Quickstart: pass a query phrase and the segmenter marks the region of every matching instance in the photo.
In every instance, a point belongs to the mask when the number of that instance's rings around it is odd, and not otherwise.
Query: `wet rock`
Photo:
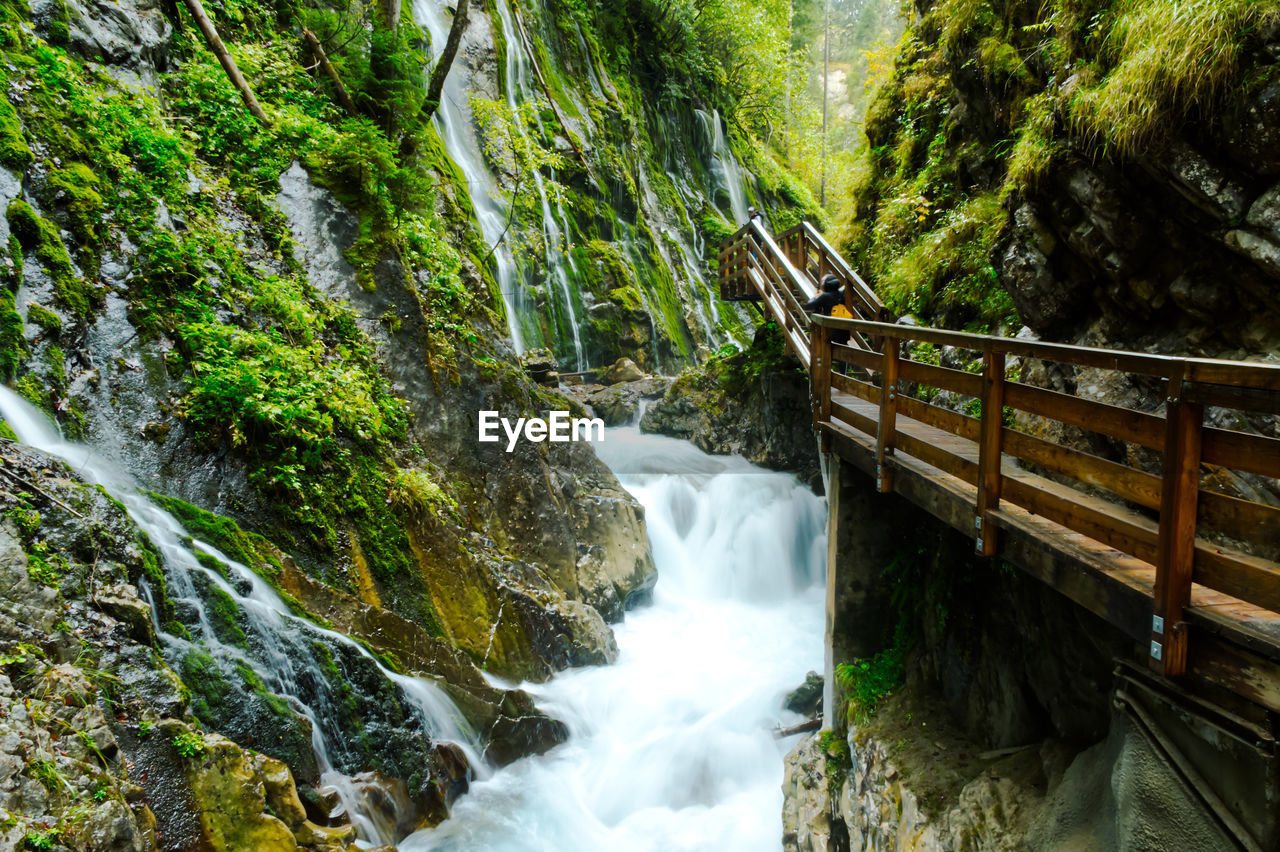
[[[527,351],[520,356],[520,363],[526,374],[535,382],[539,384],[554,387],[559,384],[559,376],[553,354],[549,349],[541,348]]]
[[[1243,229],[1236,229],[1227,233],[1225,240],[1228,246],[1248,258],[1274,277],[1280,278],[1280,240],[1274,240]]]
[[[787,852],[828,852],[832,832],[830,814],[832,810],[830,798],[826,755],[816,734],[802,739],[784,759],[783,794],[783,849]]]
[[[1184,142],[1175,140],[1160,158],[1158,168],[1169,177],[1174,188],[1195,206],[1222,222],[1231,223],[1241,221],[1249,207],[1250,197],[1244,187],[1234,180],[1226,171]]]
[[[1280,74],[1273,72],[1260,84],[1253,87],[1241,104],[1227,114],[1223,122],[1225,132],[1223,140],[1226,148],[1239,165],[1266,175],[1280,175]]]
[[[164,14],[159,0],[63,0],[66,19],[69,23],[68,47],[85,58],[110,65],[117,65],[136,70],[163,70],[167,60],[167,48],[171,26]],[[42,2],[33,3],[33,15]]]
[[[611,386],[595,385],[585,385],[570,389],[571,395],[589,407],[595,415],[603,420],[606,426],[624,425],[636,417],[642,400],[659,398],[670,384],[669,380],[658,377],[647,377],[637,381],[617,383]]]
[[[785,698],[784,707],[793,712],[810,717],[817,715],[822,709],[824,683],[823,678],[815,672],[811,671],[806,674],[805,682]]]
[[[629,358],[625,357],[619,359],[603,372],[601,376],[601,383],[605,385],[612,385],[627,382],[636,382],[645,378],[645,374],[635,362]]]
[[[94,597],[94,604],[105,613],[126,625],[129,636],[136,641],[146,644],[154,643],[154,633],[151,607],[139,598],[136,590],[132,585],[120,583],[98,591]]]
[[[288,826],[280,819],[267,813],[267,805],[265,780],[252,755],[226,738],[216,734],[202,734],[203,754],[185,759],[184,768],[194,802],[197,806],[204,839],[215,852],[238,852],[249,848],[263,852],[288,852],[297,848],[298,844]],[[157,727],[161,735],[171,739],[183,734],[190,736],[195,732],[180,723],[172,720]]]
[[[1253,202],[1246,217],[1246,223],[1266,235],[1280,240],[1280,182],[1266,191]]]
[[[760,332],[750,349],[724,359],[717,359],[699,368],[689,369],[673,382],[660,401],[648,408],[640,424],[641,431],[688,439],[705,452],[713,454],[739,454],[754,463],[774,469],[792,472],[811,487],[820,488],[816,438],[813,433],[808,382],[794,360],[783,354],[781,340],[772,332]]]

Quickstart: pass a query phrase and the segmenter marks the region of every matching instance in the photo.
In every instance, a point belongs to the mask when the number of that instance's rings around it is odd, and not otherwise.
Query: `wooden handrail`
[[[1008,355],[1032,357],[1037,359],[1163,378],[1181,374],[1184,381],[1247,388],[1255,391],[1280,390],[1280,365],[1178,356],[1169,356],[1019,339],[862,320],[815,316],[814,321],[831,328],[903,340],[927,342],[980,352],[1000,350]]]
[[[813,413],[824,451],[858,452],[864,469],[874,469],[878,491],[910,493],[921,486],[897,482],[907,469],[942,479],[962,503],[931,510],[962,528],[963,512],[972,511],[975,552],[988,557],[1002,552],[1000,536],[1032,516],[1047,522],[1045,535],[1073,542],[1091,540],[1131,565],[1145,563],[1151,618],[1149,664],[1170,677],[1194,670],[1214,646],[1189,635],[1188,620],[1200,625],[1204,609],[1194,596],[1213,593],[1216,606],[1239,606],[1246,622],[1262,612],[1280,621],[1280,563],[1252,552],[1280,554],[1280,507],[1221,492],[1217,477],[1202,479],[1203,466],[1217,466],[1280,479],[1280,439],[1205,425],[1207,407],[1280,415],[1280,365],[1129,352],[897,324],[869,286],[810,223],[804,222],[774,237],[752,221],[720,247],[721,297],[754,301],[780,326],[787,345],[809,371]],[[1131,374],[1164,383],[1164,412],[1140,411],[1008,379],[1005,366],[1011,356]],[[1010,410],[1163,453],[1162,470],[1157,474],[1134,467],[1132,452],[1117,461],[1004,425]],[[977,374],[912,360],[902,344],[912,340],[982,353],[982,372]],[[808,314],[802,308],[827,272],[841,278],[854,320]],[[948,391],[982,407],[978,417],[901,394],[912,386]],[[860,442],[832,442],[856,432],[868,437]],[[1279,688],[1267,704],[1280,712]],[[1272,656],[1280,664],[1279,638]]]

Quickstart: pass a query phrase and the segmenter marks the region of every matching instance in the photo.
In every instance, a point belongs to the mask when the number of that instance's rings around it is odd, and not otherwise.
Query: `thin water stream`
[[[544,710],[569,724],[570,741],[545,755],[520,761],[471,787],[442,826],[410,836],[399,845],[406,852],[577,852],[661,850],[779,850],[781,843],[782,757],[794,742],[775,738],[774,726],[799,721],[781,708],[785,694],[822,663],[823,598],[821,577],[825,560],[825,504],[790,476],[761,470],[736,457],[709,457],[684,441],[645,435],[629,428],[611,430],[597,449],[643,506],[659,575],[652,606],[631,611],[616,631],[620,654],[615,665],[568,671],[545,684],[524,684]]]
[[[476,735],[455,705],[432,681],[393,673],[354,640],[294,615],[278,594],[257,574],[209,544],[191,538],[179,521],[141,492],[131,478],[88,446],[65,441],[50,420],[10,389],[0,385],[0,414],[22,442],[66,462],[89,482],[99,485],[124,505],[133,521],[146,533],[161,555],[169,602],[182,612],[182,634],[159,624],[153,592],[143,579],[143,594],[152,605],[156,631],[167,661],[178,670],[189,653],[204,655],[231,684],[239,682],[238,667],[248,667],[270,693],[285,700],[291,709],[310,721],[311,744],[322,785],[335,793],[363,843],[376,846],[396,841],[395,825],[385,820],[385,808],[375,807],[367,798],[374,790],[334,768],[352,756],[350,734],[340,726],[341,685],[324,673],[340,649],[394,684],[395,700],[407,710],[416,736],[455,743],[462,749],[477,777],[488,773]],[[244,634],[243,642],[230,642],[215,628],[202,585],[214,587],[233,602]],[[211,556],[225,566],[225,576],[199,559],[198,552]]]

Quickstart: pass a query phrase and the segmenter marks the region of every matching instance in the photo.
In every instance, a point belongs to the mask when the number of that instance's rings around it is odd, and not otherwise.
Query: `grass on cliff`
[[[1245,36],[1265,22],[1273,23],[1280,19],[1280,10],[1272,0],[1124,0],[1111,12],[1112,22],[1105,37],[1102,59],[1114,65],[1097,87],[1084,89],[1071,104],[1071,115],[1077,132],[1101,142],[1123,156],[1135,156],[1159,142],[1159,136],[1193,113],[1209,114],[1235,82]]]
[[[936,0],[909,28],[894,63],[866,115],[867,150],[842,227],[844,248],[894,311],[920,313],[928,322],[975,331],[1017,328],[1019,317],[999,283],[990,256],[1008,219],[1001,203],[1013,192],[1024,196],[1042,191],[1057,166],[1073,157],[1121,160],[1157,151],[1189,121],[1210,121],[1242,87],[1242,60],[1259,32],[1280,23],[1280,9],[1270,0],[1053,0],[1043,3],[994,0]]]

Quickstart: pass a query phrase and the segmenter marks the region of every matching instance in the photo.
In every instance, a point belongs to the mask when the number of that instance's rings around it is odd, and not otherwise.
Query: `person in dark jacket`
[[[836,309],[841,308],[836,315],[851,316],[850,312],[845,307],[845,298],[841,290],[840,281],[835,275],[827,275],[821,282],[821,292],[802,307],[807,313],[819,313],[825,316],[831,316]],[[841,345],[847,345],[850,338],[850,332],[833,328],[831,332],[831,343]],[[839,368],[836,372],[843,372],[845,368],[842,362],[835,362],[834,367]]]
[[[838,305],[844,303],[844,298],[842,294],[839,279],[834,275],[828,275],[821,282],[821,292],[802,307],[807,313],[819,313],[826,316],[830,315],[833,308]]]

